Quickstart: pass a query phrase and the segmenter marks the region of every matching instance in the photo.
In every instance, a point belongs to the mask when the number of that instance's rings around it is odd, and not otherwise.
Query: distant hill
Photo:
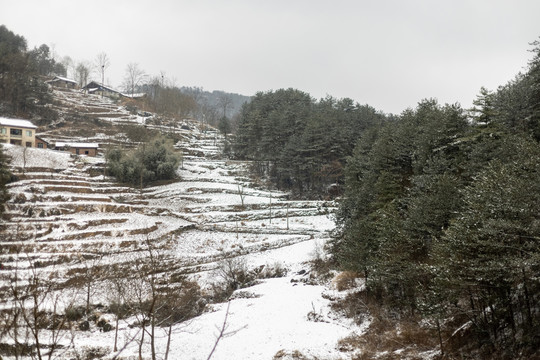
[[[198,87],[181,87],[181,91],[194,97],[199,105],[204,108],[215,109],[217,113],[216,115],[218,118],[223,116],[223,110],[225,106],[225,115],[229,118],[231,118],[238,114],[243,104],[251,101],[251,96],[249,96],[217,90],[210,92]]]

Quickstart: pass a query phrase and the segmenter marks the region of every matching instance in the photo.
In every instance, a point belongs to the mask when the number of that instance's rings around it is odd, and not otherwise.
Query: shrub
[[[87,360],[100,359],[104,357],[110,353],[111,349],[107,347],[101,346],[84,346],[82,349],[81,354],[79,354],[78,358],[82,360]]]
[[[160,290],[160,294],[157,303],[156,318],[160,326],[169,326],[192,318],[201,314],[205,307],[205,303],[202,297],[201,290],[197,282],[191,281],[185,279],[175,285],[171,284]]]
[[[254,279],[253,275],[249,272],[245,258],[237,257],[231,257],[223,260],[219,263],[218,267],[215,272],[216,277],[220,279],[225,283],[227,287],[233,291],[244,287]]]
[[[68,321],[77,321],[83,318],[86,313],[86,307],[82,306],[70,306],[65,309],[65,316]]]
[[[134,151],[129,151],[118,149],[111,149],[106,153],[107,167],[108,172],[119,181],[133,185],[145,185],[151,182],[162,180],[167,180],[175,178],[179,160],[179,156],[175,154],[172,144],[162,137],[158,137],[153,139],[150,143],[142,145]]]
[[[344,271],[335,276],[334,280],[332,281],[335,287],[338,291],[343,291],[347,290],[352,289],[358,286],[356,281],[359,277],[358,273],[357,272],[349,271]]]

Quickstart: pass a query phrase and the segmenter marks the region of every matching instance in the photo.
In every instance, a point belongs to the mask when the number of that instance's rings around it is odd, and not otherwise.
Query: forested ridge
[[[308,93],[293,89],[281,89],[276,91],[260,92],[253,97],[251,102],[243,106],[238,123],[238,128],[233,147],[235,156],[245,159],[254,160],[253,172],[258,176],[270,179],[278,188],[292,191],[298,196],[312,197],[327,194],[330,189],[342,186],[344,164],[347,156],[351,155],[357,138],[364,130],[382,123],[386,116],[367,105],[356,104],[350,99],[336,99],[329,96],[316,102]]]
[[[339,268],[356,272],[366,280],[366,290],[357,298],[357,302],[376,301],[391,317],[414,319],[437,329],[442,354],[449,356],[471,356],[475,358],[538,358],[540,352],[540,145],[540,43],[534,42],[533,57],[525,71],[495,91],[482,88],[471,109],[464,109],[459,105],[441,105],[434,99],[427,99],[396,117],[385,116],[368,106],[359,106],[348,99],[338,100],[329,98],[316,102],[307,94],[291,89],[257,94],[251,103],[244,106],[235,145],[236,156],[253,160],[258,164],[255,173],[267,176],[277,187],[290,189],[299,194],[323,192],[329,184],[344,184],[336,217],[337,227],[330,249]]]

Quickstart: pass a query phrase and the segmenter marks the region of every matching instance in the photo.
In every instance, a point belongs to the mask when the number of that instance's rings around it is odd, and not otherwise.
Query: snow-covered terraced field
[[[229,333],[221,342],[212,359],[270,359],[278,353],[283,358],[297,350],[318,359],[341,359],[349,356],[336,349],[337,340],[361,329],[331,312],[324,286],[306,285],[310,268],[305,262],[320,254],[321,248],[334,226],[332,219],[333,203],[289,200],[287,194],[250,184],[246,163],[219,158],[222,139],[215,131],[200,132],[194,125],[177,147],[184,150],[183,164],[178,170],[178,181],[141,190],[119,185],[103,174],[103,158],[75,157],[56,151],[6,146],[5,151],[12,158],[11,169],[20,179],[8,185],[12,198],[8,202],[0,258],[0,290],[10,289],[8,275],[15,272],[28,273],[38,270],[63,286],[70,286],[92,269],[100,269],[100,279],[94,279],[92,303],[104,303],[108,296],[107,283],[114,273],[131,273],[135,262],[148,256],[148,247],[160,254],[159,276],[185,276],[199,283],[203,292],[216,281],[216,270],[224,259],[239,259],[251,268],[276,267],[284,269],[285,277],[268,280],[232,295],[228,312],[226,304],[208,306],[203,314],[185,323],[175,325],[169,359],[206,359],[216,340],[216,326],[229,316]],[[111,334],[91,330],[76,333],[72,340],[79,346],[100,346],[108,349],[110,359],[117,354],[122,358],[136,357],[137,344],[126,342],[120,353],[113,353]],[[140,328],[127,325],[135,320],[128,319],[118,324],[122,339],[128,339]],[[2,308],[9,305],[9,291],[1,291]],[[89,109],[104,116],[109,113],[92,108],[96,104],[86,104]],[[80,296],[84,291],[73,288],[70,297]],[[161,351],[164,345],[163,339],[158,341]],[[145,347],[144,357],[151,356]],[[67,350],[64,356],[74,356]]]

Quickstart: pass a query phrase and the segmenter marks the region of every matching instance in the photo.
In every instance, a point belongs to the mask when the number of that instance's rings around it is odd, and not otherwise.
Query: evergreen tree
[[[231,133],[232,128],[230,120],[226,117],[224,115],[219,121],[218,125],[218,129],[223,133],[226,138],[228,134]]]
[[[351,155],[354,145],[361,133],[370,127],[383,121],[385,117],[369,106],[361,106],[348,99],[337,100],[329,96],[316,102],[308,94],[292,89],[280,90],[257,94],[250,103],[244,105],[238,124],[237,134],[233,148],[237,157],[247,159],[255,160],[254,171],[260,176],[266,176],[279,187],[288,190],[292,190],[299,194],[310,196],[324,194],[329,185],[342,183],[343,169],[347,157]]]
[[[535,139],[540,141],[540,41],[538,40],[532,43],[535,48],[531,51],[535,54],[529,65],[529,70],[527,75],[530,80],[530,94],[528,98],[528,109],[530,113],[528,119],[529,128]]]
[[[337,228],[331,244],[331,251],[344,268],[365,274],[367,295],[376,297],[380,304],[400,314],[418,314],[435,319],[438,324],[454,335],[457,331],[475,335],[463,340],[470,345],[476,340],[476,345],[492,357],[509,358],[516,354],[524,358],[538,356],[540,340],[540,320],[536,305],[540,299],[540,217],[540,155],[537,110],[539,102],[539,44],[535,43],[535,56],[527,71],[492,93],[483,87],[471,112],[472,122],[458,105],[438,105],[435,100],[424,100],[414,109],[407,109],[396,119],[363,132],[344,170],[345,192],[336,215]],[[329,113],[331,101],[324,100],[325,114]]]
[[[468,130],[468,124],[462,110],[457,106],[440,106],[433,99],[420,102],[416,110],[406,110],[398,121],[388,123],[379,130],[366,133],[366,137],[358,143],[353,156],[348,162],[346,173],[347,185],[345,195],[337,215],[338,235],[334,242],[334,250],[343,264],[357,270],[362,268],[368,281],[368,288],[387,299],[391,299],[394,305],[415,310],[418,296],[431,280],[431,275],[423,269],[429,264],[433,244],[450,221],[461,204],[456,190],[462,185],[459,176],[464,156],[460,156],[456,144]]]
[[[4,211],[4,204],[8,201],[10,197],[8,193],[6,185],[11,179],[11,174],[8,169],[8,157],[4,154],[2,146],[0,144],[0,217]]]
[[[50,101],[50,96],[48,93],[46,84],[38,78],[37,68],[27,52],[27,44],[25,38],[15,34],[9,30],[4,25],[0,25],[0,101],[6,105],[6,112],[13,114],[27,113],[36,111],[38,106],[46,104]]]
[[[466,203],[463,212],[453,221],[436,248],[438,260],[438,289],[448,301],[449,316],[466,316],[475,328],[478,341],[501,345],[509,352],[517,352],[516,346],[538,346],[540,339],[540,318],[534,304],[538,304],[540,293],[540,283],[537,278],[540,271],[540,152],[537,143],[521,137],[511,136],[506,139],[505,145],[508,161],[494,160],[477,176],[477,180],[461,192]],[[464,303],[458,299],[467,299]]]

